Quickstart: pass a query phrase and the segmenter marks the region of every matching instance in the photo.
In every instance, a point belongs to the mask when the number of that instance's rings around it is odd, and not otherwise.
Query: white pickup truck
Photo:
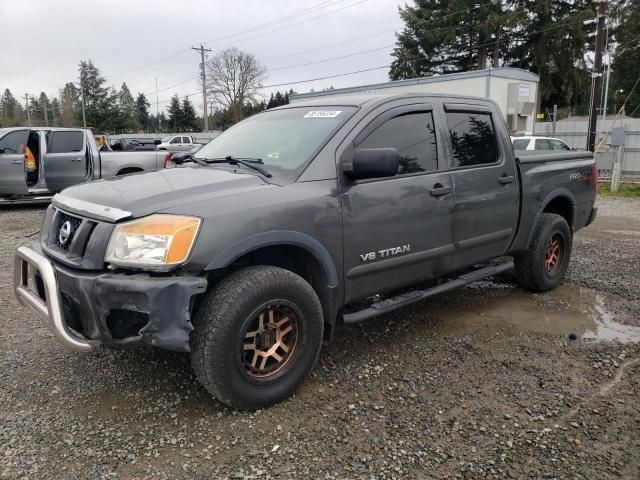
[[[90,129],[72,128],[54,128],[48,127],[36,128],[18,127],[0,129],[0,205],[20,201],[46,200],[53,194],[69,186],[94,180],[132,173],[162,169],[170,164],[170,153],[165,151],[139,151],[121,152],[99,151],[93,134]],[[29,169],[26,164],[27,150],[35,157],[35,169]]]
[[[162,139],[160,144],[157,145],[157,149],[171,152],[186,151],[190,150],[200,144],[193,142],[193,137],[189,135],[184,135],[183,134],[179,135],[169,136]]]

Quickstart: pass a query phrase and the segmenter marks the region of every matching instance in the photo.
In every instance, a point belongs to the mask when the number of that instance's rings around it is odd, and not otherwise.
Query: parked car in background
[[[187,151],[191,150],[194,146],[199,145],[193,141],[193,137],[189,135],[177,135],[173,136],[169,136],[162,139],[160,144],[157,146],[158,150],[165,150],[171,152],[183,151]]]
[[[121,138],[111,143],[110,148],[111,151],[154,151],[159,150],[158,146],[162,141],[146,138]]]
[[[0,129],[0,204],[9,202],[36,199],[40,200],[69,186],[94,180],[137,172],[156,170],[167,166],[170,162],[170,153],[155,151],[125,152],[99,151],[94,135],[87,129],[59,128],[31,128],[19,127]],[[35,158],[35,168],[29,167],[27,163],[27,149]]]
[[[530,136],[525,136],[521,137],[511,137],[512,142],[515,150],[558,151],[572,151],[572,148],[560,139],[550,137]]]

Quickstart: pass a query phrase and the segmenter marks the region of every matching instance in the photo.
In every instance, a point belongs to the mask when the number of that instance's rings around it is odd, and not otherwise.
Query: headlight
[[[116,226],[111,236],[105,257],[105,262],[115,266],[136,267],[152,270],[164,270],[183,263],[188,259],[201,223],[199,218],[175,215],[155,214],[141,219],[128,222]]]

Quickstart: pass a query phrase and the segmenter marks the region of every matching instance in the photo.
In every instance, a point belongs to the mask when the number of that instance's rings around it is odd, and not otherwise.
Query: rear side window
[[[498,149],[493,125],[490,113],[476,112],[454,111],[456,112],[446,112],[447,123],[450,130],[455,167],[462,167],[494,163],[498,161]]]
[[[182,143],[188,143],[186,144],[190,143],[190,141],[189,137],[182,137],[183,140]]]
[[[571,149],[570,147],[563,142],[559,140],[551,140],[549,141],[552,150],[566,151],[570,151]]]
[[[549,140],[545,139],[538,139],[536,140],[535,141],[535,150],[552,150]]]
[[[47,148],[49,153],[60,153],[81,152],[83,149],[83,132],[79,131],[57,131],[51,133],[48,137]]]
[[[529,139],[515,139],[517,140],[513,140],[513,144],[514,150],[526,150],[528,146],[529,142]]]
[[[9,133],[0,139],[0,154],[24,154],[29,135],[29,130],[22,130]]]
[[[400,158],[400,166],[398,175],[437,170],[437,147],[433,117],[431,112],[417,112],[405,114],[392,118],[381,125],[362,141],[357,147],[366,149],[377,148],[394,148],[398,151]]]

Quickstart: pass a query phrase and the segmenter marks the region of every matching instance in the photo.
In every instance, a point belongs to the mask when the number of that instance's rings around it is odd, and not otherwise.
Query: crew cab
[[[516,157],[501,113],[492,101],[472,97],[425,95],[366,95],[334,97],[289,105],[257,114],[233,126],[194,154],[175,158],[176,168],[72,187],[55,196],[44,218],[40,243],[17,249],[14,292],[21,303],[33,309],[63,345],[83,353],[101,345],[114,348],[141,344],[190,353],[195,375],[212,395],[234,408],[252,409],[269,405],[289,397],[312,369],[323,343],[330,342],[339,326],[359,322],[511,269],[521,286],[534,292],[554,289],[562,280],[569,263],[573,233],[594,221],[597,171],[591,152],[528,153]]]
[[[0,204],[28,200],[48,198],[53,194],[73,185],[97,179],[163,168],[170,163],[170,155],[165,152],[122,152],[99,151],[95,138],[89,129],[45,128],[8,128],[0,129]],[[28,169],[26,160],[27,148],[35,158],[35,169]]]
[[[180,135],[169,136],[162,139],[160,144],[157,145],[158,150],[164,150],[172,152],[184,151],[188,151],[192,149],[199,144],[194,142],[192,136],[182,134]]]

